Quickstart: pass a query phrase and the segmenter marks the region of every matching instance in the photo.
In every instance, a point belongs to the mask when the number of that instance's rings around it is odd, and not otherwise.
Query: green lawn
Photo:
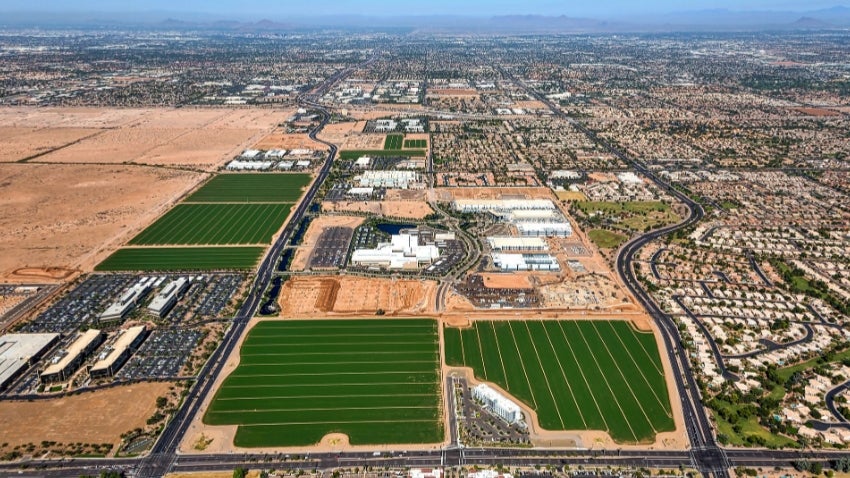
[[[536,411],[541,427],[550,430],[604,430],[620,443],[644,443],[652,441],[658,432],[669,431],[675,428],[661,360],[653,334],[637,332],[630,323],[620,321],[475,321],[470,329],[444,329],[446,362],[450,366],[470,366],[478,379],[495,383]]]
[[[402,149],[404,140],[404,134],[390,134],[386,136],[384,147],[384,150],[398,150]]]
[[[294,203],[302,196],[305,187],[310,183],[311,176],[307,174],[257,173],[242,173],[240,174],[221,174],[215,177],[188,198],[184,202],[232,202],[237,203],[258,202]]]
[[[417,140],[405,140],[403,148],[407,149],[423,149],[427,148],[427,140],[423,139]]]
[[[680,219],[668,204],[658,201],[612,202],[586,201],[578,201],[573,204],[585,215],[589,216],[601,212],[603,217],[617,219],[611,227],[627,229],[634,231],[642,231],[676,223]]]
[[[422,157],[426,156],[426,150],[405,150],[399,149],[397,150],[357,150],[341,151],[339,154],[340,159],[346,160],[357,159],[363,156],[376,157]]]
[[[440,363],[436,321],[426,319],[377,319],[331,320],[309,321],[278,320],[261,322],[250,331],[240,351],[240,365],[221,385],[204,417],[204,422],[213,425],[238,425],[234,444],[247,447],[280,446],[307,446],[319,442],[324,435],[334,432],[347,434],[352,444],[407,444],[440,442],[443,438],[439,376]]]
[[[290,212],[291,204],[231,204],[227,203],[205,204],[179,204],[130,241],[130,245],[216,245],[261,244],[270,243],[273,235],[282,226]]]
[[[174,247],[176,248],[124,248],[117,251],[96,267],[97,271],[171,271],[194,270],[228,270],[237,269],[241,270],[250,269],[256,266],[265,249],[261,247],[210,247],[188,248]]]
[[[628,236],[611,231],[600,229],[594,229],[587,232],[588,238],[598,247],[604,249],[615,249],[628,240]]]

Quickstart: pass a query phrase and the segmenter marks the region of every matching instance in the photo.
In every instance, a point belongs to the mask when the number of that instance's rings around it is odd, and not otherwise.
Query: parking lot
[[[176,324],[186,321],[191,322],[220,316],[222,312],[242,285],[245,276],[238,274],[211,274],[209,275],[193,276],[192,284],[182,299],[168,314],[166,318],[169,322]]]
[[[322,232],[310,257],[308,264],[308,268],[313,269],[336,269],[341,268],[345,265],[349,248],[354,232],[353,228],[345,227],[331,227]]]
[[[201,340],[203,333],[197,330],[174,328],[153,331],[139,349],[117,374],[118,379],[146,379],[178,377],[183,366],[197,344]]]
[[[520,445],[530,444],[530,437],[526,428],[516,424],[509,424],[484,408],[472,398],[471,388],[464,377],[451,377],[459,408],[458,424],[461,430],[462,442],[465,446]]]

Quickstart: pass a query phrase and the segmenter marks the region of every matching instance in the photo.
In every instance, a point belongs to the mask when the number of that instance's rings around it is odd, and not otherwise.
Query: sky
[[[709,9],[753,10],[791,10],[798,11],[825,8],[841,4],[841,0],[588,0],[430,0],[419,1],[397,0],[226,0],[49,0],[1,0],[0,11],[27,11],[60,12],[74,11],[101,12],[158,11],[193,12],[235,17],[261,15],[278,18],[312,16],[361,14],[386,16],[409,15],[480,15],[484,16],[518,14],[584,16],[617,16],[632,13],[652,14]]]

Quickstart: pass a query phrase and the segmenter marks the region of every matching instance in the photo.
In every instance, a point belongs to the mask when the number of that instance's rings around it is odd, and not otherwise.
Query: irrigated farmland
[[[310,181],[310,175],[304,174],[271,174],[267,173],[253,174],[222,174],[215,177],[184,201],[188,203],[209,202],[240,203],[295,203],[301,196],[304,188]]]
[[[445,328],[446,365],[472,367],[477,378],[497,384],[536,411],[541,428],[549,430],[606,430],[617,442],[647,442],[653,440],[657,433],[675,429],[662,363],[653,334],[637,332],[628,322],[622,321],[477,321],[468,329]]]
[[[97,271],[169,271],[192,270],[214,270],[249,269],[255,267],[264,251],[263,247],[200,247],[196,248],[171,247],[167,248],[124,248],[117,251],[96,267]]]
[[[289,214],[291,205],[286,204],[182,204],[178,205],[132,240],[129,244],[138,245],[160,245],[164,244],[191,245],[207,244],[214,245],[237,244],[255,244],[268,243]]]
[[[249,333],[242,346],[239,366],[222,384],[205,415],[204,422],[210,425],[238,425],[234,445],[245,447],[304,446],[318,443],[327,433],[347,433],[352,445],[436,443],[443,439],[440,402],[438,335],[436,321],[426,319],[353,320],[281,321],[261,321]]]

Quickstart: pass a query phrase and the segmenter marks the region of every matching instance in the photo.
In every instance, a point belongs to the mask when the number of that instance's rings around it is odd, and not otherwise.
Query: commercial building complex
[[[356,249],[352,255],[352,263],[357,266],[370,267],[378,267],[390,269],[398,269],[415,268],[429,265],[440,256],[439,247],[434,243],[424,243],[417,229],[403,231],[399,234],[391,236],[390,242],[379,243],[375,249]]]
[[[372,171],[370,170],[363,173],[359,178],[359,183],[360,187],[380,187],[394,189],[408,189],[411,184],[418,181],[418,176],[416,172],[412,171]]]
[[[99,320],[101,323],[114,322],[122,320],[127,316],[150,291],[157,279],[153,277],[144,277],[137,283],[128,289],[112,304],[100,315]]]
[[[520,407],[494,389],[485,384],[480,384],[472,389],[473,398],[483,403],[486,409],[505,421],[510,424],[518,423],[523,421],[523,416]]]
[[[174,306],[182,295],[188,288],[190,284],[188,277],[181,277],[171,282],[162,289],[154,298],[146,308],[152,313],[160,317],[164,317]]]
[[[60,334],[50,333],[40,334],[7,334],[0,337],[0,390],[2,390],[42,356],[46,350],[58,341]]]
[[[496,212],[510,213],[519,210],[527,210],[544,209],[555,210],[556,206],[551,200],[545,199],[488,200],[466,199],[457,199],[453,201],[452,205],[455,210],[463,213]]]
[[[101,330],[90,329],[79,335],[68,347],[52,358],[48,366],[41,372],[40,379],[42,383],[49,383],[65,381],[80,367],[85,360],[104,340],[104,335]]]
[[[121,368],[133,352],[144,340],[146,336],[146,330],[144,326],[137,326],[118,332],[118,336],[114,338],[111,344],[108,344],[99,356],[97,361],[90,370],[90,374],[92,378],[99,378],[112,376]]]
[[[492,258],[495,266],[503,271],[560,271],[559,263],[555,257],[547,254],[515,254],[493,253]]]
[[[491,249],[496,252],[525,251],[545,251],[549,249],[548,244],[540,237],[509,237],[488,237],[487,241]]]

